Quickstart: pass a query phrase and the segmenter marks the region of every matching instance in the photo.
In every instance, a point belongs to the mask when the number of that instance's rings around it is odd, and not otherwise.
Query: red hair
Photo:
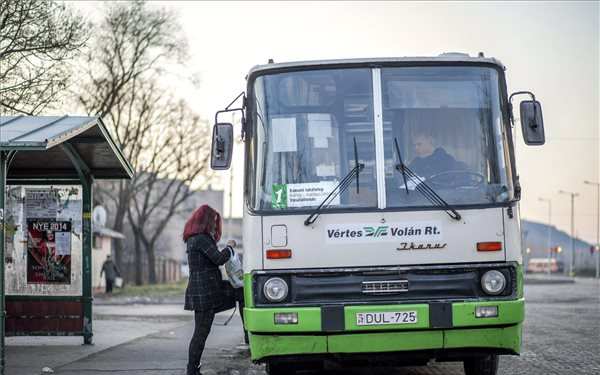
[[[221,216],[218,212],[208,205],[201,205],[191,214],[186,223],[182,236],[184,242],[187,242],[188,238],[199,233],[208,233],[211,228],[211,223],[215,223],[215,230],[214,239],[216,243],[220,240],[222,233],[222,225]]]

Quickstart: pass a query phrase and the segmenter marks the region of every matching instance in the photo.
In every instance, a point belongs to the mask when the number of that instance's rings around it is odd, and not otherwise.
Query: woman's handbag
[[[238,302],[240,309],[240,315],[243,323],[243,313],[242,311],[244,307],[243,296],[243,289],[234,289],[230,283],[226,281],[222,281],[221,286],[221,290],[220,301],[219,305],[214,308],[215,313],[219,313],[228,310],[234,309],[228,319],[222,324],[213,322],[213,325],[226,326],[231,320],[235,314],[236,310],[236,302]]]
[[[236,306],[236,291],[231,285],[231,284],[225,281],[222,281],[221,286],[221,291],[219,305],[215,308],[215,312],[217,313],[235,308]]]

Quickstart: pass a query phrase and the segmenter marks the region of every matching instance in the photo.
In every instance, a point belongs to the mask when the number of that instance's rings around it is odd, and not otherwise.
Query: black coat
[[[214,309],[223,303],[224,298],[224,294],[221,271],[218,266],[222,265],[228,261],[231,255],[229,251],[219,251],[214,239],[209,235],[205,233],[201,233],[189,237],[186,243],[187,247],[186,251],[190,270],[190,274],[185,296],[184,310],[207,310]]]
[[[111,260],[107,260],[102,264],[102,269],[100,274],[101,278],[103,273],[105,274],[105,279],[108,280],[114,281],[116,277],[120,276],[120,272],[116,264]]]
[[[458,164],[454,157],[449,154],[442,148],[438,146],[432,155],[425,158],[417,158],[412,161],[408,168],[418,175],[427,179],[433,175],[450,170],[454,170],[458,168]]]

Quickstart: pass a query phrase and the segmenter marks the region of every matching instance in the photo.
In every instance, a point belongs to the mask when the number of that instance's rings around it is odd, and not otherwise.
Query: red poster
[[[71,221],[60,221],[27,219],[28,231],[27,282],[38,284],[70,284],[71,266]]]

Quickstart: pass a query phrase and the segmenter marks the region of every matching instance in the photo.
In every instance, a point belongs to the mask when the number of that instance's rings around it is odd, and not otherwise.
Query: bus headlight
[[[278,277],[274,277],[269,279],[264,285],[263,291],[267,299],[272,302],[278,302],[286,298],[288,294],[288,286],[286,282],[282,279]]]
[[[495,270],[492,270],[487,272],[482,276],[481,281],[481,285],[483,289],[487,294],[494,295],[500,294],[505,288],[506,284],[506,279],[504,275],[500,272]]]

